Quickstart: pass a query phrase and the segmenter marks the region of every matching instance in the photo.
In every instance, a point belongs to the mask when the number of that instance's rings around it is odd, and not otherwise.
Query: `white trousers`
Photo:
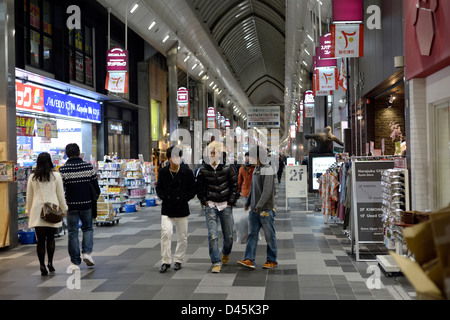
[[[162,264],[171,264],[172,257],[171,250],[171,240],[173,232],[173,228],[175,224],[178,237],[177,245],[174,257],[174,263],[178,262],[183,263],[187,247],[188,227],[188,217],[176,218],[170,218],[166,215],[162,215],[161,224],[161,246]]]

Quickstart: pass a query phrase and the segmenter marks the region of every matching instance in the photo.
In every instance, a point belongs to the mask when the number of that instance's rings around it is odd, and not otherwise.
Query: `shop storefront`
[[[450,199],[450,135],[449,131],[450,125],[450,44],[448,40],[450,36],[450,30],[446,24],[450,17],[450,2],[446,1],[421,3],[416,6],[416,2],[410,1],[404,1],[405,29],[405,77],[408,82],[409,95],[407,95],[409,107],[410,138],[412,187],[412,210],[435,210],[448,206]]]
[[[39,76],[40,82],[32,80],[33,75],[17,69],[16,88],[17,136],[18,164],[24,166],[33,165],[38,154],[42,152],[49,152],[54,158],[54,164],[58,166],[64,157],[64,148],[69,143],[78,143],[86,160],[90,160],[91,156],[95,157],[93,150],[93,141],[96,125],[101,123],[102,106],[101,102],[45,85],[46,80]]]
[[[17,176],[18,212],[18,231],[24,231],[28,230],[28,217],[25,212],[26,204],[27,181],[37,160],[38,155],[43,152],[47,152],[51,154],[53,162],[56,168],[64,164],[66,160],[65,146],[70,143],[75,143],[80,146],[81,154],[85,161],[94,161],[96,157],[96,139],[97,125],[102,122],[102,102],[77,94],[70,93],[70,89],[63,91],[56,81],[21,70],[16,68],[15,95],[16,99],[17,162],[18,170]]]

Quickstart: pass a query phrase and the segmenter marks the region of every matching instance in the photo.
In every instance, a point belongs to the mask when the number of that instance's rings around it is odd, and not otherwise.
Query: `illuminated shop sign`
[[[29,84],[23,84],[20,82],[16,81],[16,108],[20,110],[31,111],[39,113],[50,114],[68,118],[72,118],[85,121],[100,123],[101,121],[101,104],[95,101],[82,98],[77,96],[56,91]]]

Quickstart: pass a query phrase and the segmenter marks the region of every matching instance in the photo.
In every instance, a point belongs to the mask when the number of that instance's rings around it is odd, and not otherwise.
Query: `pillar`
[[[168,111],[169,133],[173,133],[178,127],[177,104],[178,77],[177,65],[178,59],[178,41],[174,43],[171,49],[169,49],[167,53],[168,75],[168,86],[169,92]]]
[[[0,161],[10,161],[17,162],[16,138],[16,117],[15,94],[15,40],[14,35],[15,25],[14,0],[4,0],[0,2],[0,49],[0,85]],[[0,247],[15,247],[18,243],[18,224],[17,201],[17,185],[14,183],[0,183]]]

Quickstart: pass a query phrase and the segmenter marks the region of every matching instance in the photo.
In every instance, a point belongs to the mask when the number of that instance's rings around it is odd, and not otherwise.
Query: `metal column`
[[[15,39],[14,35],[15,25],[14,19],[15,15],[14,8],[14,0],[0,0],[0,102],[0,150],[0,160],[5,160],[17,162],[16,133],[16,117],[15,94]],[[0,183],[0,247],[14,247],[18,245],[18,225],[17,202],[17,184],[13,183]]]

